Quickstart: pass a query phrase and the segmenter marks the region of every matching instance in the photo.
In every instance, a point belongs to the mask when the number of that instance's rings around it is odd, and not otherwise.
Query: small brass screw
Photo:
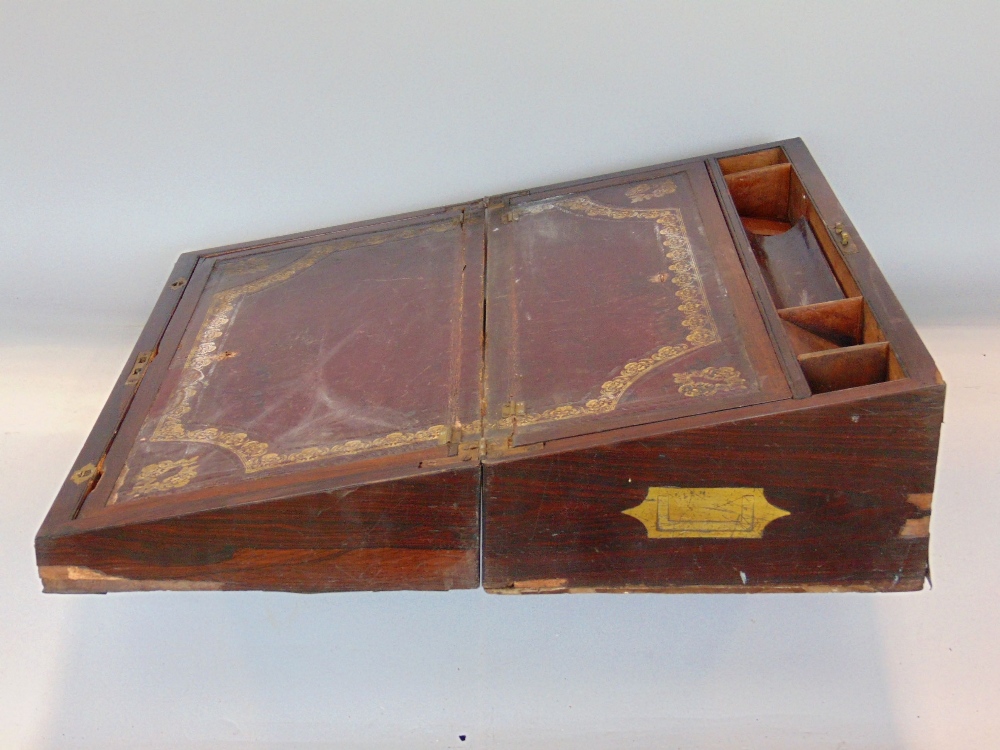
[[[850,234],[844,230],[842,223],[837,223],[834,227],[834,232],[839,236],[842,247],[847,247],[850,243]]]

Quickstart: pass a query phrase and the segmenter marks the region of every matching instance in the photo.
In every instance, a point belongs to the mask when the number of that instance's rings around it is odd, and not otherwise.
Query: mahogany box
[[[302,591],[476,588],[495,592],[920,590],[928,573],[928,530],[945,386],[924,346],[802,141],[797,139],[416,213],[181,256],[107,404],[36,537],[37,563],[46,592],[99,592],[151,589],[260,589]]]

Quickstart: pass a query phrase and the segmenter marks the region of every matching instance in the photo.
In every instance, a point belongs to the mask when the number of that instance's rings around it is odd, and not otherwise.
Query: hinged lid
[[[202,506],[231,503],[246,489],[297,481],[391,469],[416,472],[425,458],[441,464],[474,459],[480,431],[483,238],[482,207],[476,205],[351,233],[337,233],[278,246],[203,257],[184,293],[190,313],[174,315],[158,353],[144,352],[137,360],[128,384],[143,383],[105,462],[103,475],[83,506],[84,516],[115,506],[168,502],[173,498],[198,500]]]

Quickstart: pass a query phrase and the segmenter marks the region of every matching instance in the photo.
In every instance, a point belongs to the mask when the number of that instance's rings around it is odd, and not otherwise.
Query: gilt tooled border
[[[284,282],[332,253],[362,247],[373,246],[435,232],[443,232],[455,228],[453,221],[334,241],[314,248],[297,261],[260,279],[215,294],[197,337],[196,343],[188,355],[180,379],[180,389],[176,391],[150,437],[150,441],[202,443],[216,446],[232,452],[240,461],[247,474],[284,466],[440,440],[446,435],[448,428],[444,425],[433,425],[417,431],[392,433],[365,440],[349,440],[327,445],[313,446],[287,453],[272,451],[266,442],[252,439],[246,432],[230,431],[211,426],[192,429],[183,423],[184,416],[191,411],[191,401],[207,384],[207,370],[225,356],[217,353],[215,340],[222,337],[231,321],[231,313],[241,298]],[[478,424],[464,426],[465,431],[478,430]]]
[[[681,300],[678,310],[685,315],[681,325],[689,330],[684,343],[662,346],[649,356],[626,363],[616,377],[602,384],[600,394],[583,405],[564,404],[541,412],[506,417],[495,423],[500,427],[527,425],[606,413],[614,410],[627,390],[636,382],[654,369],[689,352],[719,342],[720,338],[707,298],[680,208],[649,209],[612,207],[598,203],[583,195],[565,199],[518,207],[512,212],[514,220],[524,215],[536,214],[555,209],[583,214],[589,217],[617,220],[630,219],[654,220],[657,225],[656,231],[667,258],[673,261],[668,267],[673,273],[672,283],[678,287],[675,294]]]

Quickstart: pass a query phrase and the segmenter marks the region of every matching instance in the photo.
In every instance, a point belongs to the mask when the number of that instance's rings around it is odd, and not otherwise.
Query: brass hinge
[[[502,407],[502,417],[505,418],[520,416],[525,416],[525,403],[512,400]]]
[[[480,443],[477,441],[473,442],[465,442],[458,444],[456,454],[461,461],[469,461],[477,458],[480,450]]]
[[[478,454],[480,446],[478,441],[472,442],[461,442],[463,435],[463,431],[461,427],[447,427],[439,439],[439,444],[448,447],[448,457],[457,457],[461,460],[466,461],[475,458]]]
[[[127,386],[138,385],[142,378],[149,364],[152,360],[154,356],[154,351],[146,351],[138,354],[136,358],[131,371],[125,382]]]

